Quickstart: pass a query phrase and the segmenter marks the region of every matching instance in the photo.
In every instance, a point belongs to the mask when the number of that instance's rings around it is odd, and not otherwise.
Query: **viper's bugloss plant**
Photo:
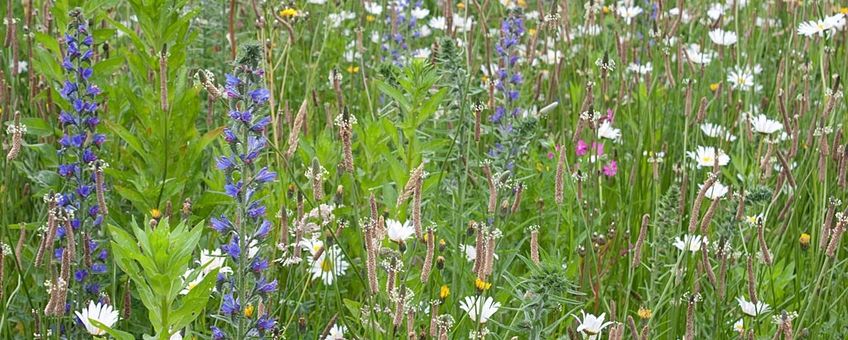
[[[276,323],[266,308],[268,295],[276,290],[277,281],[269,279],[265,274],[270,262],[258,251],[271,231],[271,224],[266,218],[266,208],[263,204],[260,193],[263,186],[276,180],[276,173],[259,165],[267,142],[264,132],[271,119],[264,113],[271,93],[263,84],[264,71],[261,67],[262,50],[260,45],[248,45],[243,48],[243,55],[237,60],[233,74],[227,74],[224,96],[228,104],[229,125],[222,133],[229,153],[217,159],[217,168],[225,173],[225,193],[235,201],[235,211],[211,219],[211,226],[224,240],[220,248],[234,264],[232,276],[219,278],[222,295],[222,303],[218,316],[225,326],[218,322],[212,328],[213,339],[256,337],[262,337],[275,328]]]
[[[45,201],[49,205],[47,229],[42,242],[36,264],[53,259],[62,266],[62,271],[67,273],[68,278],[60,277],[51,287],[51,300],[44,312],[49,315],[62,316],[91,300],[103,300],[102,289],[108,270],[106,263],[108,253],[104,245],[97,240],[103,235],[100,227],[107,212],[105,197],[104,169],[108,164],[99,157],[100,149],[107,138],[96,130],[100,122],[98,97],[102,91],[92,81],[95,47],[94,38],[79,8],[70,12],[71,19],[64,37],[65,49],[61,65],[66,77],[59,92],[65,102],[58,117],[63,134],[59,140],[58,157],[58,174],[63,180],[63,189],[59,193],[45,195]],[[63,297],[56,299],[57,293]]]

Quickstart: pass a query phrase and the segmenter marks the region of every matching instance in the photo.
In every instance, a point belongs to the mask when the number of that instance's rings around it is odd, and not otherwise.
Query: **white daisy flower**
[[[653,71],[652,64],[649,62],[643,65],[636,63],[630,63],[626,69],[628,72],[632,72],[637,73],[641,75],[646,75]]]
[[[707,238],[700,235],[695,235],[685,234],[682,239],[680,237],[676,237],[672,245],[682,251],[698,252],[701,248],[702,244],[708,244]]]
[[[389,219],[385,222],[387,230],[387,237],[392,241],[399,243],[403,243],[412,236],[416,232],[410,221],[407,221],[403,223],[392,219]]]
[[[707,167],[708,168],[712,168],[717,158],[719,166],[724,166],[728,164],[731,158],[721,150],[715,147],[698,146],[695,152],[687,152],[687,155],[691,158],[696,161],[698,167],[701,168]]]
[[[743,67],[736,66],[728,72],[727,80],[731,85],[733,89],[745,91],[755,87],[754,77],[754,73],[751,68],[747,66]]]
[[[476,295],[478,296],[466,296],[460,303],[460,308],[468,313],[469,318],[481,324],[486,323],[494,313],[496,313],[501,306],[500,302],[495,302],[491,296],[487,297],[485,300],[481,300],[482,296]]]
[[[712,42],[718,45],[727,46],[734,45],[737,41],[737,33],[730,31],[725,31],[719,28],[709,32],[709,36]]]
[[[705,197],[711,200],[716,200],[721,198],[725,196],[728,191],[728,187],[724,185],[717,180],[705,193]],[[704,184],[699,184],[699,189],[703,188]]]
[[[446,28],[446,18],[442,16],[434,16],[429,20],[428,24],[432,29],[439,30],[445,30]]]
[[[603,313],[599,316],[594,315],[585,313],[585,311],[581,310],[582,318],[578,318],[579,325],[576,330],[578,332],[583,333],[587,335],[589,340],[595,340],[603,330],[605,328],[613,324],[613,322],[605,322],[605,313]]]
[[[751,117],[750,121],[752,125],[752,130],[755,132],[765,134],[771,134],[775,132],[779,131],[783,129],[783,124],[777,121],[769,119],[766,115],[762,114],[756,115],[758,116]]]
[[[737,300],[743,313],[750,316],[755,317],[770,312],[770,306],[762,301],[758,301],[756,304],[751,302],[740,296]]]
[[[323,252],[317,259],[313,259],[312,268],[311,266],[312,279],[316,279],[321,278],[325,284],[330,285],[334,282],[337,277],[345,274],[350,265],[344,258],[338,245],[334,244]]]
[[[376,16],[381,14],[383,10],[383,7],[378,3],[373,1],[371,2],[366,2],[364,5],[365,9],[368,13]]]
[[[336,324],[334,324],[332,328],[329,330],[328,335],[322,340],[343,340],[345,339],[344,334],[346,330],[346,327],[342,325]]]
[[[736,141],[737,137],[733,135],[722,126],[716,124],[710,123],[702,123],[700,126],[701,130],[706,136],[714,138],[720,138],[730,142]]]
[[[94,325],[91,320],[97,321],[110,328],[116,324],[119,319],[118,311],[114,309],[111,305],[98,303],[90,301],[87,307],[81,311],[75,311],[75,313],[79,319],[83,324],[90,335],[99,336],[105,335],[106,331]]]
[[[617,14],[622,17],[627,25],[631,24],[633,18],[634,18],[643,12],[642,8],[635,6],[618,6],[616,9]]]
[[[616,141],[619,141],[621,137],[621,130],[613,127],[609,121],[604,121],[600,126],[597,131],[598,137],[600,138],[604,138]]]
[[[429,15],[430,11],[425,8],[417,7],[413,9],[412,8],[411,14],[414,18],[419,20],[423,19]]]

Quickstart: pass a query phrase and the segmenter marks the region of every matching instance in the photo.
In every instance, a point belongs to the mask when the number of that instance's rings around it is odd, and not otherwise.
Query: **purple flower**
[[[251,263],[250,267],[251,271],[258,274],[268,268],[269,264],[268,261],[259,257],[256,257]],[[258,282],[257,283],[257,287],[259,287],[260,286]]]
[[[266,211],[266,207],[265,206],[260,204],[259,201],[254,201],[249,207],[247,211],[248,216],[254,219],[256,219],[260,217],[265,215]]]
[[[96,263],[92,265],[92,272],[96,274],[101,274],[106,273],[107,269],[107,267],[105,264],[101,263]]]
[[[222,303],[221,310],[221,314],[230,316],[234,314],[238,314],[241,309],[238,300],[233,298],[233,294],[226,294],[223,298]]]
[[[221,170],[228,170],[234,167],[235,166],[234,162],[230,158],[226,156],[219,157],[216,163],[218,169]]]
[[[239,237],[236,235],[231,238],[229,243],[225,244],[220,247],[222,251],[230,256],[234,260],[238,259],[241,253],[241,249],[239,245]]]
[[[236,199],[239,199],[239,195],[241,191],[242,185],[241,181],[237,183],[233,184],[226,184],[224,189],[226,194]]]
[[[271,229],[271,224],[268,220],[264,220],[262,224],[260,226],[256,231],[254,235],[254,237],[261,240],[267,237]]]
[[[220,219],[214,218],[214,217],[210,219],[210,224],[213,229],[222,234],[226,233],[229,230],[233,228],[232,224],[226,216],[222,214]]]
[[[276,291],[277,285],[277,281],[276,279],[270,282],[266,282],[265,278],[263,277],[258,280],[257,281],[256,286],[257,291],[262,294],[267,294]]]
[[[215,326],[211,326],[210,328],[212,335],[212,339],[215,340],[222,340],[226,339],[226,334],[219,328]]]
[[[273,181],[276,179],[276,173],[268,170],[267,167],[264,167],[255,175],[254,180],[257,184],[262,184]]]
[[[86,269],[80,269],[76,271],[74,275],[74,279],[78,282],[81,282],[85,280],[89,273],[88,272]]]
[[[268,101],[270,97],[270,93],[268,89],[263,88],[259,88],[248,93],[255,104],[260,105],[261,105]]]
[[[267,314],[265,314],[258,319],[256,327],[260,334],[263,334],[274,329],[276,322],[274,319]]]

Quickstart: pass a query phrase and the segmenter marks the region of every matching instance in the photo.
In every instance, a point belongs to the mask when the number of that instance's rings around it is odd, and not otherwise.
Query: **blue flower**
[[[210,219],[210,224],[213,229],[222,234],[226,233],[229,230],[233,227],[232,224],[226,216],[222,214],[220,219],[214,218],[214,217]]]
[[[91,271],[96,274],[101,274],[106,273],[107,269],[107,267],[105,264],[101,263],[96,263],[92,265],[92,267]]]
[[[216,163],[218,169],[221,170],[228,170],[234,167],[235,166],[234,162],[230,158],[226,156],[219,157]]]
[[[265,206],[260,204],[259,201],[255,201],[251,203],[251,204],[248,208],[247,212],[248,216],[254,219],[256,219],[265,215],[266,211],[266,207]]]
[[[80,269],[76,271],[74,275],[74,278],[77,282],[81,282],[85,280],[89,273],[88,270],[84,269]]]
[[[273,330],[276,325],[276,320],[270,317],[267,313],[258,319],[256,327],[260,334],[263,334],[269,331]]]
[[[255,104],[260,105],[264,104],[268,101],[270,97],[270,93],[268,89],[263,88],[259,88],[248,93]]]
[[[222,251],[230,256],[233,260],[237,260],[241,253],[241,249],[239,245],[239,238],[237,235],[232,237],[229,243],[225,244],[220,247]]]
[[[259,257],[256,257],[251,263],[250,267],[251,271],[255,273],[259,273],[265,270],[269,267],[269,262],[266,260]],[[257,287],[260,286],[257,282]]]
[[[211,326],[210,328],[212,335],[212,339],[215,340],[222,340],[226,339],[226,334],[219,328],[215,326]]]
[[[241,308],[237,299],[234,299],[232,294],[226,294],[223,298],[222,302],[221,311],[222,314],[230,316],[234,314],[238,314]]]
[[[254,180],[257,184],[262,184],[273,181],[276,179],[276,173],[271,171],[269,171],[267,167],[264,167],[255,175]]]
[[[242,182],[238,182],[234,184],[226,184],[224,189],[226,194],[236,199],[239,199],[239,195],[241,191],[242,186]]]
[[[255,239],[263,239],[267,237],[271,229],[271,224],[268,220],[264,220],[262,224],[260,226],[256,231],[254,235]]]
[[[256,286],[257,291],[262,294],[267,294],[276,291],[277,285],[277,281],[276,279],[270,282],[266,282],[265,278],[263,277],[258,280],[257,281]]]

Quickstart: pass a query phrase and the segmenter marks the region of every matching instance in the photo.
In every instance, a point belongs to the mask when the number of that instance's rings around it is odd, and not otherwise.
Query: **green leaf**
[[[89,318],[89,322],[93,325],[105,331],[105,332],[118,340],[134,340],[133,335],[129,333],[113,329],[103,324],[102,322]]]

